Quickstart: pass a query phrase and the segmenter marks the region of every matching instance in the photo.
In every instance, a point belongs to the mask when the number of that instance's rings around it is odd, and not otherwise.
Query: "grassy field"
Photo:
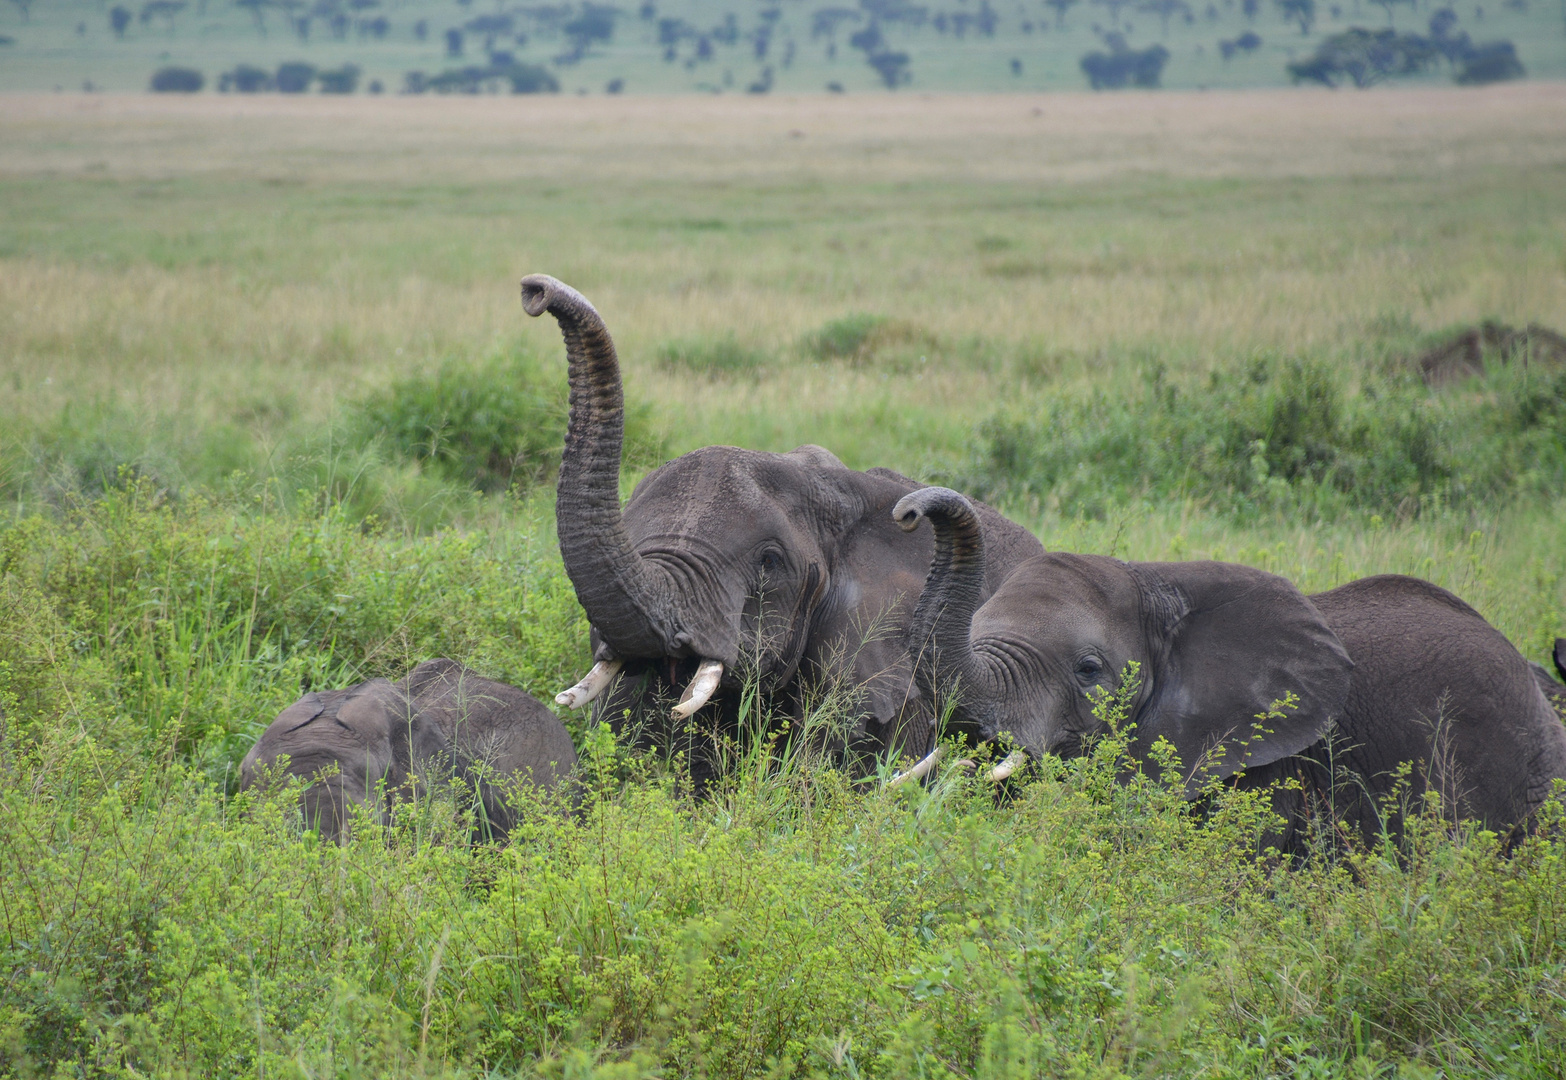
[[[984,491],[1053,547],[1153,559],[1215,556],[1265,566],[1314,590],[1377,571],[1414,572],[1458,591],[1538,661],[1566,625],[1566,374],[1502,366],[1452,391],[1427,391],[1408,358],[1475,321],[1566,325],[1566,93],[1555,83],[1483,89],[973,96],[375,99],[11,95],[0,108],[0,881],[0,1075],[1559,1076],[1566,1067],[1566,860],[1550,838],[1496,859],[1493,838],[1428,825],[1405,852],[1369,851],[1285,871],[1252,856],[1263,810],[1238,797],[1196,821],[1156,779],[1115,785],[1115,747],[1034,780],[1008,806],[959,781],[912,793],[862,792],[816,761],[746,767],[720,796],[699,804],[568,717],[591,776],[584,812],[568,821],[543,813],[503,852],[466,843],[459,809],[438,797],[339,850],[300,832],[286,794],[233,797],[237,760],[303,681],[332,686],[447,654],[547,698],[585,665],[586,629],[553,547],[549,458],[559,439],[564,365],[556,327],[521,313],[516,278],[540,270],[575,284],[600,307],[621,348],[636,445],[631,469],[714,441],[772,450],[819,442],[856,467],[882,465]],[[422,423],[496,439],[518,468],[501,479],[419,442]]]
[[[1117,29],[1136,50],[1161,44],[1170,53],[1161,84],[1178,90],[1288,85],[1287,63],[1310,55],[1324,38],[1354,26],[1424,33],[1434,11],[1449,6],[1473,41],[1511,40],[1530,78],[1566,77],[1566,15],[1555,0],[1505,0],[1489,3],[1318,3],[1307,34],[1270,0],[1248,14],[1238,0],[1170,0],[1167,24],[1154,4],[1069,1],[1061,17],[1045,3],[955,1],[951,4],[744,4],[728,0],[650,0],[632,5],[492,5],[430,0],[327,0],[307,5],[199,0],[175,8],[168,0],[12,0],[0,20],[0,91],[147,90],[152,72],[170,64],[202,70],[209,93],[238,63],[274,70],[283,62],[303,62],[325,70],[352,63],[362,70],[357,92],[400,92],[408,71],[431,73],[485,63],[497,51],[550,70],[564,93],[602,94],[617,79],[626,93],[740,93],[762,82],[774,92],[821,94],[833,83],[848,93],[884,93],[882,79],[850,41],[878,9],[885,48],[908,55],[906,90],[1011,92],[1086,88],[1080,57],[1106,47],[1103,35]],[[569,31],[572,20],[594,6],[612,13],[610,33],[578,54]],[[1257,47],[1224,58],[1219,43],[1257,33]],[[1427,85],[1450,83],[1453,71],[1443,62],[1412,80]],[[978,20],[985,11],[995,20],[986,35],[977,21],[958,32],[956,19]],[[117,36],[110,17],[116,6],[134,17]],[[449,54],[448,30],[462,38],[460,55]],[[485,18],[503,20],[504,31],[483,30]],[[301,17],[310,23],[304,35],[292,27]]]

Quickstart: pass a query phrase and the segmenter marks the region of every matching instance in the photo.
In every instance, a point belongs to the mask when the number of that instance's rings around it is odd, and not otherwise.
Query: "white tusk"
[[[596,699],[610,683],[621,668],[623,662],[619,660],[599,660],[580,682],[555,696],[555,700],[557,704],[573,709],[581,708]]]
[[[990,774],[990,779],[995,782],[999,782],[1008,778],[1019,768],[1026,764],[1027,756],[1025,752],[1019,750],[1012,753],[993,768]]]
[[[715,660],[704,660],[699,666],[696,673],[681,698],[680,703],[673,708],[672,714],[675,719],[686,719],[703,707],[709,700],[717,688],[724,669],[723,662]]]
[[[887,782],[887,787],[895,787],[909,780],[922,778],[932,770],[944,753],[944,747],[938,747],[905,772],[897,774]]]

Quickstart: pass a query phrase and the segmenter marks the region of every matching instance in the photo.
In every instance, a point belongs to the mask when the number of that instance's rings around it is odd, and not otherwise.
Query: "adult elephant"
[[[693,779],[702,786],[723,766],[715,735],[738,730],[745,687],[752,684],[785,715],[800,715],[808,685],[833,684],[848,690],[843,726],[829,741],[836,753],[925,751],[932,734],[932,709],[911,678],[905,631],[934,549],[929,537],[905,535],[889,518],[893,504],[920,485],[887,469],[852,470],[817,445],[777,454],[713,445],[669,461],[640,481],[622,512],[619,489],[624,416],[621,379],[614,344],[599,314],[581,294],[551,277],[533,274],[520,283],[525,310],[531,315],[554,314],[564,337],[569,368],[570,418],[558,481],[557,524],[563,563],[591,625],[595,665],[582,682],[558,695],[557,702],[576,708],[593,701],[597,715],[644,746],[686,753]],[[1041,548],[1032,534],[979,505],[974,518],[988,543],[995,580]]]
[[[1281,806],[1295,821],[1313,805],[1326,805],[1372,840],[1383,825],[1379,812],[1403,762],[1413,762],[1412,795],[1439,790],[1447,812],[1501,831],[1526,823],[1566,772],[1566,734],[1530,665],[1505,638],[1463,601],[1426,581],[1395,575],[1371,577],[1307,598],[1283,578],[1243,566],[1215,562],[1131,563],[1095,556],[1048,553],[1017,566],[986,602],[977,586],[985,575],[985,543],[971,504],[955,491],[930,487],[903,498],[893,512],[902,528],[913,530],[924,517],[932,522],[937,553],[911,631],[921,686],[954,694],[952,729],[984,742],[1006,732],[1028,754],[1069,754],[1101,729],[1087,698],[1097,688],[1112,690],[1124,665],[1137,660],[1142,675],[1132,710],[1132,753],[1144,754],[1159,737],[1169,740],[1189,772],[1192,787],[1245,770],[1251,783],[1298,771],[1306,781],[1306,794]],[[1254,724],[1288,693],[1298,706]]]
[[[549,791],[568,780],[578,759],[566,728],[543,704],[516,687],[483,677],[454,661],[442,658],[422,662],[396,683],[380,677],[343,689],[308,693],[281,712],[242,761],[240,772],[242,790],[264,782],[278,771],[310,781],[301,794],[301,807],[308,825],[334,841],[346,833],[356,806],[368,809],[372,819],[389,825],[393,805],[434,783],[457,777],[476,795],[477,834],[485,838],[503,838],[516,823],[515,811],[507,797],[511,787],[524,782]]]

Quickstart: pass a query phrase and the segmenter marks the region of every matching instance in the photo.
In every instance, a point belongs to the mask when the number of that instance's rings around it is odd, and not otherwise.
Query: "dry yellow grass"
[[[1389,176],[1478,167],[1532,167],[1566,163],[1566,84],[1531,82],[1485,88],[1382,89],[1372,93],[1295,90],[1023,95],[894,95],[866,97],[420,97],[7,95],[0,111],[0,173],[13,176],[97,171],[136,178],[224,172],[320,180],[431,180],[460,175],[470,180],[659,179],[731,180],[864,179],[867,169],[884,178],[994,182],[1078,181],[1145,173],[1193,177]]]

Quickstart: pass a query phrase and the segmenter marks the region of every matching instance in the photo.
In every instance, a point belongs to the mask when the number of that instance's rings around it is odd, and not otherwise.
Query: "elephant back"
[[[1386,795],[1393,773],[1402,762],[1413,762],[1415,794],[1436,791],[1450,816],[1474,818],[1498,831],[1525,823],[1551,793],[1554,779],[1566,777],[1566,732],[1527,661],[1509,641],[1468,604],[1432,583],[1400,575],[1381,575],[1356,581],[1311,597],[1355,662],[1349,694],[1335,734],[1334,760],[1365,780],[1368,796]],[[1361,805],[1359,816],[1373,832],[1374,807]],[[1349,791],[1350,800],[1366,798]]]

